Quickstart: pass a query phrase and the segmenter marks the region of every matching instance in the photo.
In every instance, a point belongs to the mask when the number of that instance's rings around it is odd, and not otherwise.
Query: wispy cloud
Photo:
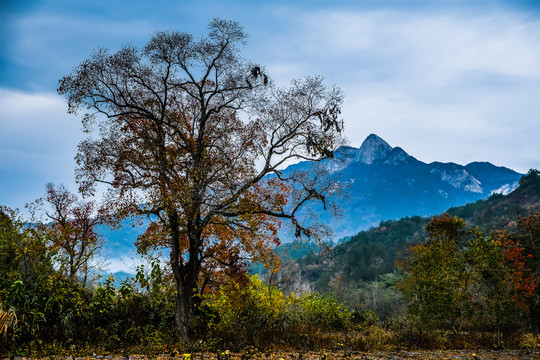
[[[0,121],[0,185],[2,191],[2,204],[14,207],[22,207],[25,203],[30,202],[43,195],[46,182],[65,183],[74,187],[74,179],[73,172],[75,164],[74,157],[77,145],[83,134],[81,130],[80,121],[67,114],[64,101],[55,94],[28,94],[18,91],[0,89],[0,107],[2,114]]]
[[[540,166],[539,160],[522,157],[523,139],[534,141],[524,129],[540,134],[540,125],[536,116],[540,111],[540,55],[540,20],[527,14],[492,11],[481,14],[450,12],[444,13],[388,10],[384,11],[314,12],[306,14],[293,26],[296,32],[292,39],[283,39],[285,49],[296,49],[288,58],[290,68],[304,68],[306,72],[322,73],[345,90],[346,102],[343,114],[351,141],[357,146],[368,133],[377,132],[395,145],[401,145],[425,161],[439,160],[463,162],[482,159],[526,171],[531,166]],[[501,147],[502,142],[509,146]]]

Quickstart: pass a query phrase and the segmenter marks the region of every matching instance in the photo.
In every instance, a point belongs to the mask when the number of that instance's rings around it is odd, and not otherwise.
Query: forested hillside
[[[425,225],[429,222],[431,218],[415,216],[394,220],[382,221],[379,226],[360,232],[344,242],[338,244],[332,248],[323,250],[316,249],[297,260],[284,257],[284,266],[296,269],[297,273],[295,279],[302,288],[310,288],[316,290],[330,290],[336,283],[336,278],[345,287],[355,288],[364,282],[377,281],[381,275],[393,272],[396,259],[400,256],[407,247],[426,239]],[[494,194],[485,200],[480,200],[464,206],[450,208],[446,213],[453,217],[463,218],[469,225],[478,227],[486,236],[493,230],[498,229],[515,230],[518,218],[527,216],[531,212],[540,211],[540,178],[537,171],[533,170],[521,178],[518,188],[507,195]],[[294,248],[293,244],[288,248]]]

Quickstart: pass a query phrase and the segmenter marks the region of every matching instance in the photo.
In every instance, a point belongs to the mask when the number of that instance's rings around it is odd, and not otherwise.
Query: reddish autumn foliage
[[[519,302],[524,306],[529,316],[534,333],[537,334],[540,330],[540,212],[529,214],[529,216],[518,219],[518,225],[519,233],[512,236],[512,240],[508,240],[508,245],[505,255],[513,270],[513,282]]]
[[[96,226],[106,222],[106,216],[99,210],[94,201],[81,201],[77,195],[72,193],[63,185],[57,186],[49,182],[46,186],[46,193],[44,198],[38,199],[32,204],[27,205],[37,222],[33,229],[37,236],[42,237],[48,248],[54,254],[59,270],[64,274],[68,276],[71,281],[79,281],[86,285],[94,266],[92,262],[101,250],[103,240],[96,231]]]

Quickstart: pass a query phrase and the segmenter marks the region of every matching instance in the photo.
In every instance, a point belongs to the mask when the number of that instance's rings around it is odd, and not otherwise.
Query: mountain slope
[[[411,244],[416,243],[426,238],[425,226],[431,218],[415,216],[394,220],[383,221],[379,225],[366,231],[362,231],[332,248],[329,252],[318,254],[312,252],[300,259],[294,261],[296,265],[290,267],[299,271],[298,277],[301,281],[309,284],[311,288],[319,290],[329,290],[331,280],[338,278],[347,283],[357,283],[376,280],[378,276],[392,271],[397,254]],[[445,213],[462,218],[471,226],[477,226],[487,237],[492,229],[514,229],[517,218],[526,216],[531,212],[540,211],[540,173],[534,170],[522,177],[516,190],[507,195],[495,194],[485,200],[481,200],[464,206],[451,208]],[[289,261],[285,258],[284,263]]]

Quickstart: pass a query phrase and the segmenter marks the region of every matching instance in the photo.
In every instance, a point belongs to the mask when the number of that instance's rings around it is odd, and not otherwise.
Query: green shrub
[[[352,313],[349,310],[344,304],[340,304],[331,294],[309,293],[297,298],[292,295],[289,299],[287,311],[296,322],[298,326],[305,328],[311,328],[311,330],[332,331],[339,331],[346,330],[349,326]]]
[[[265,348],[269,344],[278,345],[290,345],[310,348],[315,346],[318,339],[323,339],[322,333],[343,331],[349,328],[351,313],[345,305],[341,304],[330,294],[311,293],[298,297],[293,294],[286,298],[282,292],[276,288],[266,286],[256,275],[248,278],[247,283],[229,282],[219,289],[205,297],[206,315],[210,318],[209,333],[212,344],[220,343],[215,339],[220,339],[221,346],[232,349],[240,349],[250,345],[260,348]]]
[[[212,336],[221,339],[226,343],[230,343],[238,347],[243,347],[249,345],[262,346],[270,340],[275,338],[280,326],[280,316],[283,312],[285,307],[285,298],[282,292],[276,288],[265,286],[257,276],[251,276],[245,285],[231,280],[219,289],[206,297],[207,312],[215,314],[209,325]]]

